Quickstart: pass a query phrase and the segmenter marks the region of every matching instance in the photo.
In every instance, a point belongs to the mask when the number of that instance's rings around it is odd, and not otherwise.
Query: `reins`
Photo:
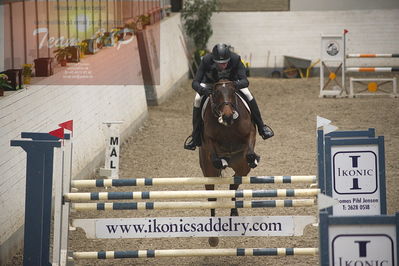
[[[238,108],[238,98],[235,91],[233,91],[233,95],[231,96],[235,99],[232,99],[236,102],[229,101],[225,101],[218,104],[215,104],[214,99],[214,94],[216,90],[216,86],[221,85],[223,86],[224,85],[232,83],[231,81],[226,82],[222,81],[215,84],[211,95],[210,96],[210,100],[212,112],[216,118],[218,118],[222,115],[220,110],[222,106],[229,105],[233,110],[233,112],[237,112]]]

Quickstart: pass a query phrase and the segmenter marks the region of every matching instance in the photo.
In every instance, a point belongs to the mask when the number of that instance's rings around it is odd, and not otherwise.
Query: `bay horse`
[[[251,117],[251,113],[244,103],[244,99],[237,95],[237,91],[233,82],[226,80],[221,80],[215,84],[212,93],[209,97],[208,102],[203,112],[203,130],[201,138],[202,142],[199,151],[200,166],[202,170],[204,177],[220,177],[223,169],[230,166],[234,171],[234,176],[245,176],[250,172],[251,168],[255,168],[261,158],[254,152],[256,136],[256,129]],[[218,238],[212,237],[208,239],[211,246],[216,246],[218,243]],[[229,190],[237,190],[240,184],[231,184]],[[238,216],[238,212],[235,207],[230,214],[232,216]],[[214,190],[214,185],[205,185],[206,190]],[[215,209],[211,209],[211,216],[215,216]],[[217,201],[214,198],[207,201]],[[235,201],[235,197],[231,200]]]

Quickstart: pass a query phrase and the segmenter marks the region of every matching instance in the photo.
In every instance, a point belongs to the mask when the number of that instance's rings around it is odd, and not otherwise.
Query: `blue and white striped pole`
[[[63,198],[68,201],[89,200],[118,200],[141,199],[181,199],[204,198],[238,198],[275,197],[298,197],[317,196],[321,189],[281,189],[259,190],[249,190],[213,190],[171,191],[156,191],[134,192],[94,192],[72,193],[66,193]]]
[[[72,208],[78,211],[97,210],[149,210],[182,209],[204,209],[227,208],[231,209],[234,208],[264,208],[287,207],[307,207],[315,205],[315,199],[297,199],[295,200],[272,200],[250,201],[235,201],[221,202],[213,201],[207,202],[203,201],[191,202],[135,202],[103,203],[76,203],[72,204]]]
[[[71,186],[75,188],[92,187],[106,187],[137,186],[171,185],[194,185],[217,184],[268,184],[272,183],[276,184],[291,183],[316,183],[317,181],[316,176],[313,175],[309,176],[247,176],[225,177],[184,177],[162,178],[141,178],[119,179],[104,179],[82,180],[75,180],[71,181]]]
[[[318,254],[318,248],[238,248],[234,249],[187,249],[165,250],[143,250],[121,251],[111,251],[89,252],[73,252],[73,259],[113,259],[136,258],[147,258],[170,257],[179,257],[202,256],[292,256],[301,255],[314,256]]]

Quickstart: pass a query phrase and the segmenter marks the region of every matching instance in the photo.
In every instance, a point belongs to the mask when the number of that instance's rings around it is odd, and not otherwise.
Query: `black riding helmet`
[[[212,52],[214,62],[219,63],[227,63],[230,59],[230,52],[229,47],[225,44],[218,44],[213,47]]]

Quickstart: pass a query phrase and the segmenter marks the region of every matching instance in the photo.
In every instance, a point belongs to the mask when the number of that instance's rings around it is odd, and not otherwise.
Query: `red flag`
[[[60,139],[64,139],[64,128],[60,128],[49,132],[49,134],[56,137]]]
[[[344,34],[347,34],[349,31],[346,29],[344,29]]]
[[[69,130],[73,132],[73,120],[69,120],[69,121],[64,122],[58,125],[62,128]]]

